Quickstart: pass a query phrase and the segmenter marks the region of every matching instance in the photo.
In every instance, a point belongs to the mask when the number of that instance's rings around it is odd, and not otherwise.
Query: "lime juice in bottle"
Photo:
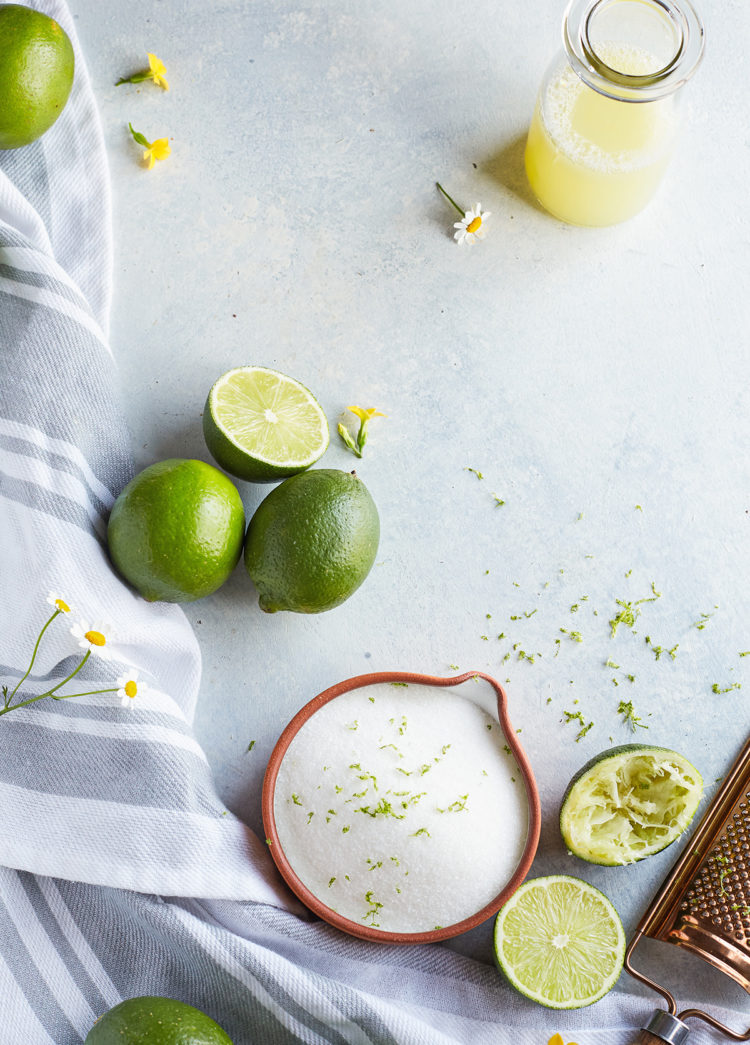
[[[530,185],[542,205],[553,215],[574,225],[603,226],[621,222],[641,211],[655,194],[673,152],[677,127],[677,91],[695,70],[703,51],[703,30],[697,15],[685,0],[616,0],[573,0],[563,19],[564,51],[551,65],[541,85],[528,136],[525,159]]]

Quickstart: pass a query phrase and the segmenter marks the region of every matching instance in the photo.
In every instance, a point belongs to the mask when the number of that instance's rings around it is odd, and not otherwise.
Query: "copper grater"
[[[686,948],[735,980],[750,994],[750,741],[749,737],[682,854],[673,867],[641,920],[626,953],[625,967],[630,974],[660,994],[667,1002],[668,1010],[658,1009],[636,1038],[638,1045],[681,1045],[689,1033],[686,1018],[700,1019],[735,1041],[750,1040],[750,1030],[735,1032],[701,1010],[686,1009],[678,1014],[675,999],[669,991],[635,969],[632,964],[633,951],[644,936]]]

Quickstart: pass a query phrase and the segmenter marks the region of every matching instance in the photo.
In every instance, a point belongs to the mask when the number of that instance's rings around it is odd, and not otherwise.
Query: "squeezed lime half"
[[[611,989],[620,975],[625,956],[625,933],[616,910],[604,894],[580,879],[568,876],[551,876],[533,879],[524,883],[501,909],[496,918],[494,937],[495,954],[498,965],[513,987],[528,998],[550,1008],[571,1009],[593,1004]]]
[[[703,785],[700,773],[688,760],[673,750],[654,746],[624,745],[603,751],[584,766],[569,783],[561,808],[560,827],[564,842],[571,853],[589,862],[605,865],[622,865],[635,862],[662,850],[682,834],[692,820],[702,796]]]

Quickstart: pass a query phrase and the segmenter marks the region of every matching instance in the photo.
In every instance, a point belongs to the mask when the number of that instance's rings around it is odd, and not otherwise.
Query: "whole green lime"
[[[19,4],[1,4],[0,10],[0,150],[14,149],[30,144],[49,129],[61,113],[69,97],[74,77],[74,52],[69,38],[57,22],[43,13]]]
[[[216,1022],[201,1011],[183,1002],[163,997],[144,996],[125,1000],[101,1016],[90,1030],[85,1040],[85,1045],[232,1045],[231,1039]]]
[[[138,474],[123,490],[113,506],[108,527],[109,552],[116,569],[149,601],[187,602],[209,595],[224,583],[234,568],[241,554],[244,531],[244,512],[240,495],[231,481],[219,470],[199,460],[169,459],[150,466]]]
[[[286,610],[303,613],[319,613],[340,605],[361,585],[372,567],[378,548],[380,529],[378,512],[370,493],[356,473],[327,469],[317,469],[299,474],[284,481],[261,502],[249,524],[245,542],[244,563],[258,591],[260,608],[267,612]]]

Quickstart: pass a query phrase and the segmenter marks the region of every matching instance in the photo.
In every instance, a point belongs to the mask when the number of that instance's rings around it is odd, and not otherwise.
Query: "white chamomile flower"
[[[116,681],[118,687],[117,694],[121,699],[121,704],[124,706],[133,707],[132,701],[138,693],[144,694],[145,686],[138,683],[139,673],[136,669],[129,672],[118,677]]]
[[[79,646],[104,660],[110,659],[110,652],[107,646],[111,633],[107,625],[100,623],[96,623],[90,626],[82,621],[70,628],[71,635],[78,640]]]
[[[474,208],[465,212],[463,219],[459,222],[454,223],[455,232],[454,237],[460,246],[466,242],[470,247],[478,240],[484,239],[485,235],[484,223],[491,216],[491,212],[482,212],[480,203],[476,203]]]
[[[71,613],[71,608],[70,606],[63,597],[53,592],[50,592],[47,597],[46,601],[57,610],[64,613]]]
[[[491,215],[491,212],[482,212],[480,203],[476,203],[473,209],[463,210],[446,191],[440,183],[436,183],[438,189],[462,217],[461,221],[454,223],[454,239],[461,245],[466,243],[472,247],[477,240],[484,240],[486,233],[484,224]]]

